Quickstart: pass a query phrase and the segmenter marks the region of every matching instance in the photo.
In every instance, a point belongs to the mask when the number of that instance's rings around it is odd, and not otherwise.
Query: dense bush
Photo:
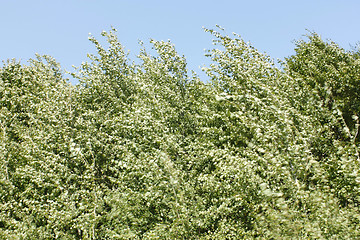
[[[107,40],[109,47],[104,49],[96,38],[90,38],[98,51],[72,75],[80,81],[76,86],[69,84],[58,64],[49,56],[38,57],[25,66],[15,61],[7,61],[0,70],[0,237],[4,239],[282,239],[355,239],[360,237],[360,177],[359,173],[360,51],[346,51],[334,43],[324,41],[315,33],[308,35],[308,41],[297,41],[295,55],[285,59],[280,70],[269,57],[259,52],[237,35],[230,37],[212,30],[205,30],[214,36],[216,48],[207,53],[213,63],[204,70],[211,80],[203,83],[195,73],[188,70],[185,57],[178,54],[171,42],[151,41],[153,56],[144,47],[139,54],[137,63],[130,61],[114,30],[101,33]]]

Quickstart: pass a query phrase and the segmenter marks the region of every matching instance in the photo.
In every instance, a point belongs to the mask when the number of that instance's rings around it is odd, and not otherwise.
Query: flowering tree
[[[81,82],[75,86],[67,83],[58,63],[48,56],[38,57],[27,66],[16,62],[7,62],[0,70],[0,144],[0,234],[2,238],[49,239],[223,239],[356,238],[360,236],[359,221],[359,101],[359,52],[344,50],[334,43],[324,41],[316,34],[309,35],[308,41],[298,41],[295,55],[285,59],[282,70],[276,67],[269,56],[262,54],[235,34],[230,37],[221,32],[206,29],[214,38],[216,48],[207,52],[213,63],[204,70],[211,80],[207,83],[202,82],[197,75],[188,70],[185,57],[178,54],[170,42],[151,40],[153,56],[144,46],[139,54],[137,63],[131,62],[113,30],[101,33],[107,40],[109,47],[105,49],[96,38],[90,38],[98,51],[72,75]]]

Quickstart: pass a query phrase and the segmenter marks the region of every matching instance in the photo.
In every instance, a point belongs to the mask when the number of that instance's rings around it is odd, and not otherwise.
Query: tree
[[[206,29],[214,38],[215,48],[206,54],[213,62],[205,71],[211,80],[207,83],[202,82],[195,73],[188,70],[185,57],[178,54],[173,43],[151,40],[150,52],[143,44],[136,63],[132,62],[113,30],[101,34],[106,38],[108,47],[104,48],[96,38],[90,37],[97,50],[96,54],[89,55],[89,61],[81,65],[73,75],[81,84],[74,86],[67,83],[57,62],[46,55],[30,61],[30,66],[8,61],[0,70],[0,122],[1,126],[0,177],[0,236],[5,238],[75,239],[221,239],[358,238],[360,234],[359,223],[358,94],[359,55],[357,51],[348,52],[333,43],[325,42],[316,34],[309,35],[309,41],[299,41],[296,46],[296,54],[286,59],[282,70],[277,68],[270,57],[258,51],[238,35],[229,36],[220,31]]]

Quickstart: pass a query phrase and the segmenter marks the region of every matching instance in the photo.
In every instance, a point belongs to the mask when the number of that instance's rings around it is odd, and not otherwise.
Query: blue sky
[[[204,56],[204,49],[212,48],[211,35],[203,31],[202,27],[213,28],[217,24],[223,27],[229,34],[236,32],[258,49],[269,54],[273,58],[283,58],[293,54],[294,45],[293,40],[301,38],[307,33],[306,29],[317,32],[325,39],[331,39],[346,49],[360,41],[360,0],[303,0],[299,1],[283,0],[251,0],[246,1],[238,0],[198,0],[167,1],[159,0],[53,0],[0,0],[0,20],[1,24],[0,53],[0,60],[15,58],[23,63],[34,57],[35,53],[52,55],[66,69],[72,71],[72,65],[79,66],[82,62],[87,61],[86,53],[96,53],[95,49],[88,39],[89,32],[100,40],[100,34],[102,30],[110,30],[111,26],[118,28],[118,35],[121,42],[134,56],[139,50],[138,39],[146,42],[151,38],[158,40],[171,40],[175,45],[179,53],[186,56],[190,68],[200,73],[199,65],[207,64],[208,60]]]

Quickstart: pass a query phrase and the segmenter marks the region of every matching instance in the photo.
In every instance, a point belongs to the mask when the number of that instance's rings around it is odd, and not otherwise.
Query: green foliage
[[[310,34],[307,40],[296,43],[296,54],[286,59],[282,70],[276,67],[269,56],[262,54],[235,34],[231,37],[217,31],[205,29],[215,38],[214,44],[219,47],[207,52],[213,63],[204,70],[212,81],[205,83],[188,70],[185,57],[178,54],[173,43],[151,40],[153,56],[143,47],[136,62],[131,62],[113,30],[101,33],[107,40],[108,48],[104,48],[96,38],[90,37],[97,50],[97,54],[89,55],[89,61],[81,65],[73,75],[81,84],[74,86],[67,83],[58,63],[48,56],[37,56],[28,66],[9,60],[0,70],[0,238],[7,239],[262,239],[355,239],[360,237],[360,196],[358,119],[360,107],[358,89],[360,76],[359,51],[344,51],[335,43],[323,41],[317,34]]]

